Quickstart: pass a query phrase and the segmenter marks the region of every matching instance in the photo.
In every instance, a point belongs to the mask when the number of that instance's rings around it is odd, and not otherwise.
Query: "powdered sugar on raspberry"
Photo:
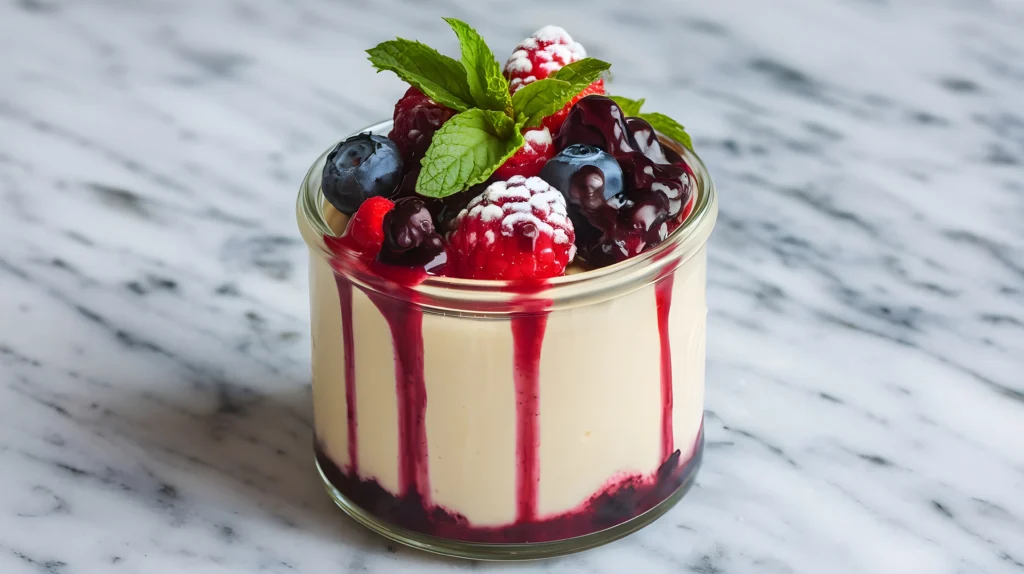
[[[538,177],[513,176],[506,181],[498,181],[491,184],[459,213],[454,222],[454,230],[448,238],[456,256],[454,272],[461,277],[503,279],[552,277],[561,274],[575,255],[574,232],[562,193]]]
[[[523,86],[548,76],[564,66],[582,59],[586,57],[586,51],[580,43],[574,41],[568,33],[561,27],[549,25],[543,27],[521,42],[506,63],[504,69],[505,75],[509,78],[510,90],[513,93]]]
[[[532,75],[524,77],[513,77],[509,82],[511,92],[514,93],[519,89],[525,85],[536,81],[537,77]]]
[[[538,146],[549,146],[553,144],[553,139],[551,133],[547,128],[540,129],[528,130],[523,134],[527,145],[531,146],[531,148]]]
[[[545,127],[537,129],[530,129],[523,133],[525,141],[523,146],[495,172],[495,178],[507,180],[514,176],[532,177],[538,175],[547,161],[556,155],[551,132]]]
[[[517,225],[532,224],[540,233],[550,236],[556,240],[561,236],[563,244],[568,238],[568,232],[572,232],[572,225],[568,218],[565,199],[562,193],[540,178],[536,177],[525,178],[521,176],[514,176],[508,180],[492,183],[482,194],[473,199],[457,217],[455,223],[456,228],[465,217],[477,218],[486,222],[501,220],[500,231],[502,235],[511,236],[516,232]]]
[[[510,57],[505,66],[504,71],[509,74],[514,73],[529,73],[533,71],[533,66],[529,56],[529,52],[525,49],[517,49]]]

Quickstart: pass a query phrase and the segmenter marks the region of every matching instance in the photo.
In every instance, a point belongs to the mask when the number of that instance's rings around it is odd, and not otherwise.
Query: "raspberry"
[[[414,87],[410,87],[400,100],[395,104],[393,129],[388,136],[399,148],[407,170],[417,166],[429,147],[433,134],[450,118],[455,115],[455,111],[436,102]]]
[[[453,258],[447,271],[452,276],[475,279],[540,279],[562,275],[575,254],[575,232],[567,214],[564,196],[541,178],[514,176],[507,181],[495,181],[480,195],[473,199],[455,220],[455,230],[448,236]]]
[[[525,85],[547,77],[566,65],[580,60],[586,57],[586,52],[582,45],[574,41],[564,29],[556,26],[544,26],[519,44],[505,65],[504,72],[509,81],[511,94]],[[572,99],[564,108],[544,119],[543,123],[549,130],[551,134],[555,134],[573,105],[585,96],[595,94],[605,95],[603,80],[596,80]],[[525,176],[536,175],[532,174],[520,173]]]
[[[514,93],[526,84],[545,78],[566,65],[580,60],[586,57],[586,52],[581,44],[575,42],[563,28],[548,25],[538,30],[518,45],[504,67],[504,73],[510,84],[510,91]]]
[[[514,155],[495,171],[494,178],[500,180],[506,180],[516,175],[527,177],[537,176],[548,160],[556,155],[552,140],[551,132],[546,128],[528,130],[524,133],[525,143]]]
[[[578,94],[565,106],[557,112],[543,119],[543,123],[550,131],[553,134],[557,133],[564,122],[572,107],[583,98],[590,95],[605,95],[604,80],[600,79],[592,83]]]
[[[371,197],[362,204],[352,217],[341,241],[341,245],[363,256],[374,257],[380,249],[384,240],[383,222],[386,214],[392,210],[395,204],[391,200],[381,197]]]

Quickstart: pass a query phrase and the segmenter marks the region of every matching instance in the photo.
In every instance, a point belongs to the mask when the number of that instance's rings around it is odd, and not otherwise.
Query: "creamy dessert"
[[[576,550],[624,535],[665,510],[689,485],[702,457],[705,336],[706,240],[715,219],[714,191],[681,126],[662,114],[641,113],[642,100],[606,96],[603,76],[609,64],[592,59],[563,29],[547,25],[518,45],[502,69],[478,34],[459,20],[448,19],[464,48],[461,62],[401,38],[369,50],[371,62],[412,84],[396,105],[391,127],[357,134],[338,144],[312,167],[300,197],[299,227],[311,249],[313,388],[317,463],[333,497],[349,514],[387,536],[436,551],[468,556],[529,557]]]

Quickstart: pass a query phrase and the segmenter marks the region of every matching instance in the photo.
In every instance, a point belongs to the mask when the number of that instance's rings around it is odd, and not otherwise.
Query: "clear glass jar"
[[[392,540],[441,554],[482,559],[527,559],[560,555],[596,546],[629,534],[656,519],[680,499],[692,483],[702,457],[706,318],[706,244],[717,215],[717,194],[704,166],[694,154],[669,141],[691,166],[697,178],[695,204],[686,222],[656,248],[616,265],[549,280],[544,287],[522,290],[507,282],[430,277],[416,285],[397,285],[345,260],[349,254],[331,251],[326,240],[334,235],[324,216],[320,183],[326,152],[311,166],[298,196],[297,221],[309,249],[316,461],[329,495],[352,518]],[[386,135],[390,121],[362,130]]]

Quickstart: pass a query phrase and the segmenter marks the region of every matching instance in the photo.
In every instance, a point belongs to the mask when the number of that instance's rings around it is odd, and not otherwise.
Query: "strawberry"
[[[400,150],[407,170],[417,166],[429,147],[433,134],[449,119],[457,112],[436,102],[414,87],[410,87],[395,106],[393,127],[388,136]]]
[[[494,182],[462,210],[455,220],[455,230],[448,236],[452,255],[446,273],[452,276],[475,279],[542,279],[562,275],[575,254],[575,236],[573,226],[567,215],[565,199],[559,191],[538,177],[513,176],[509,180]]]
[[[546,128],[528,130],[524,132],[525,144],[508,160],[496,170],[493,177],[498,180],[506,180],[516,175],[527,177],[537,176],[547,161],[556,155],[550,131]]]

